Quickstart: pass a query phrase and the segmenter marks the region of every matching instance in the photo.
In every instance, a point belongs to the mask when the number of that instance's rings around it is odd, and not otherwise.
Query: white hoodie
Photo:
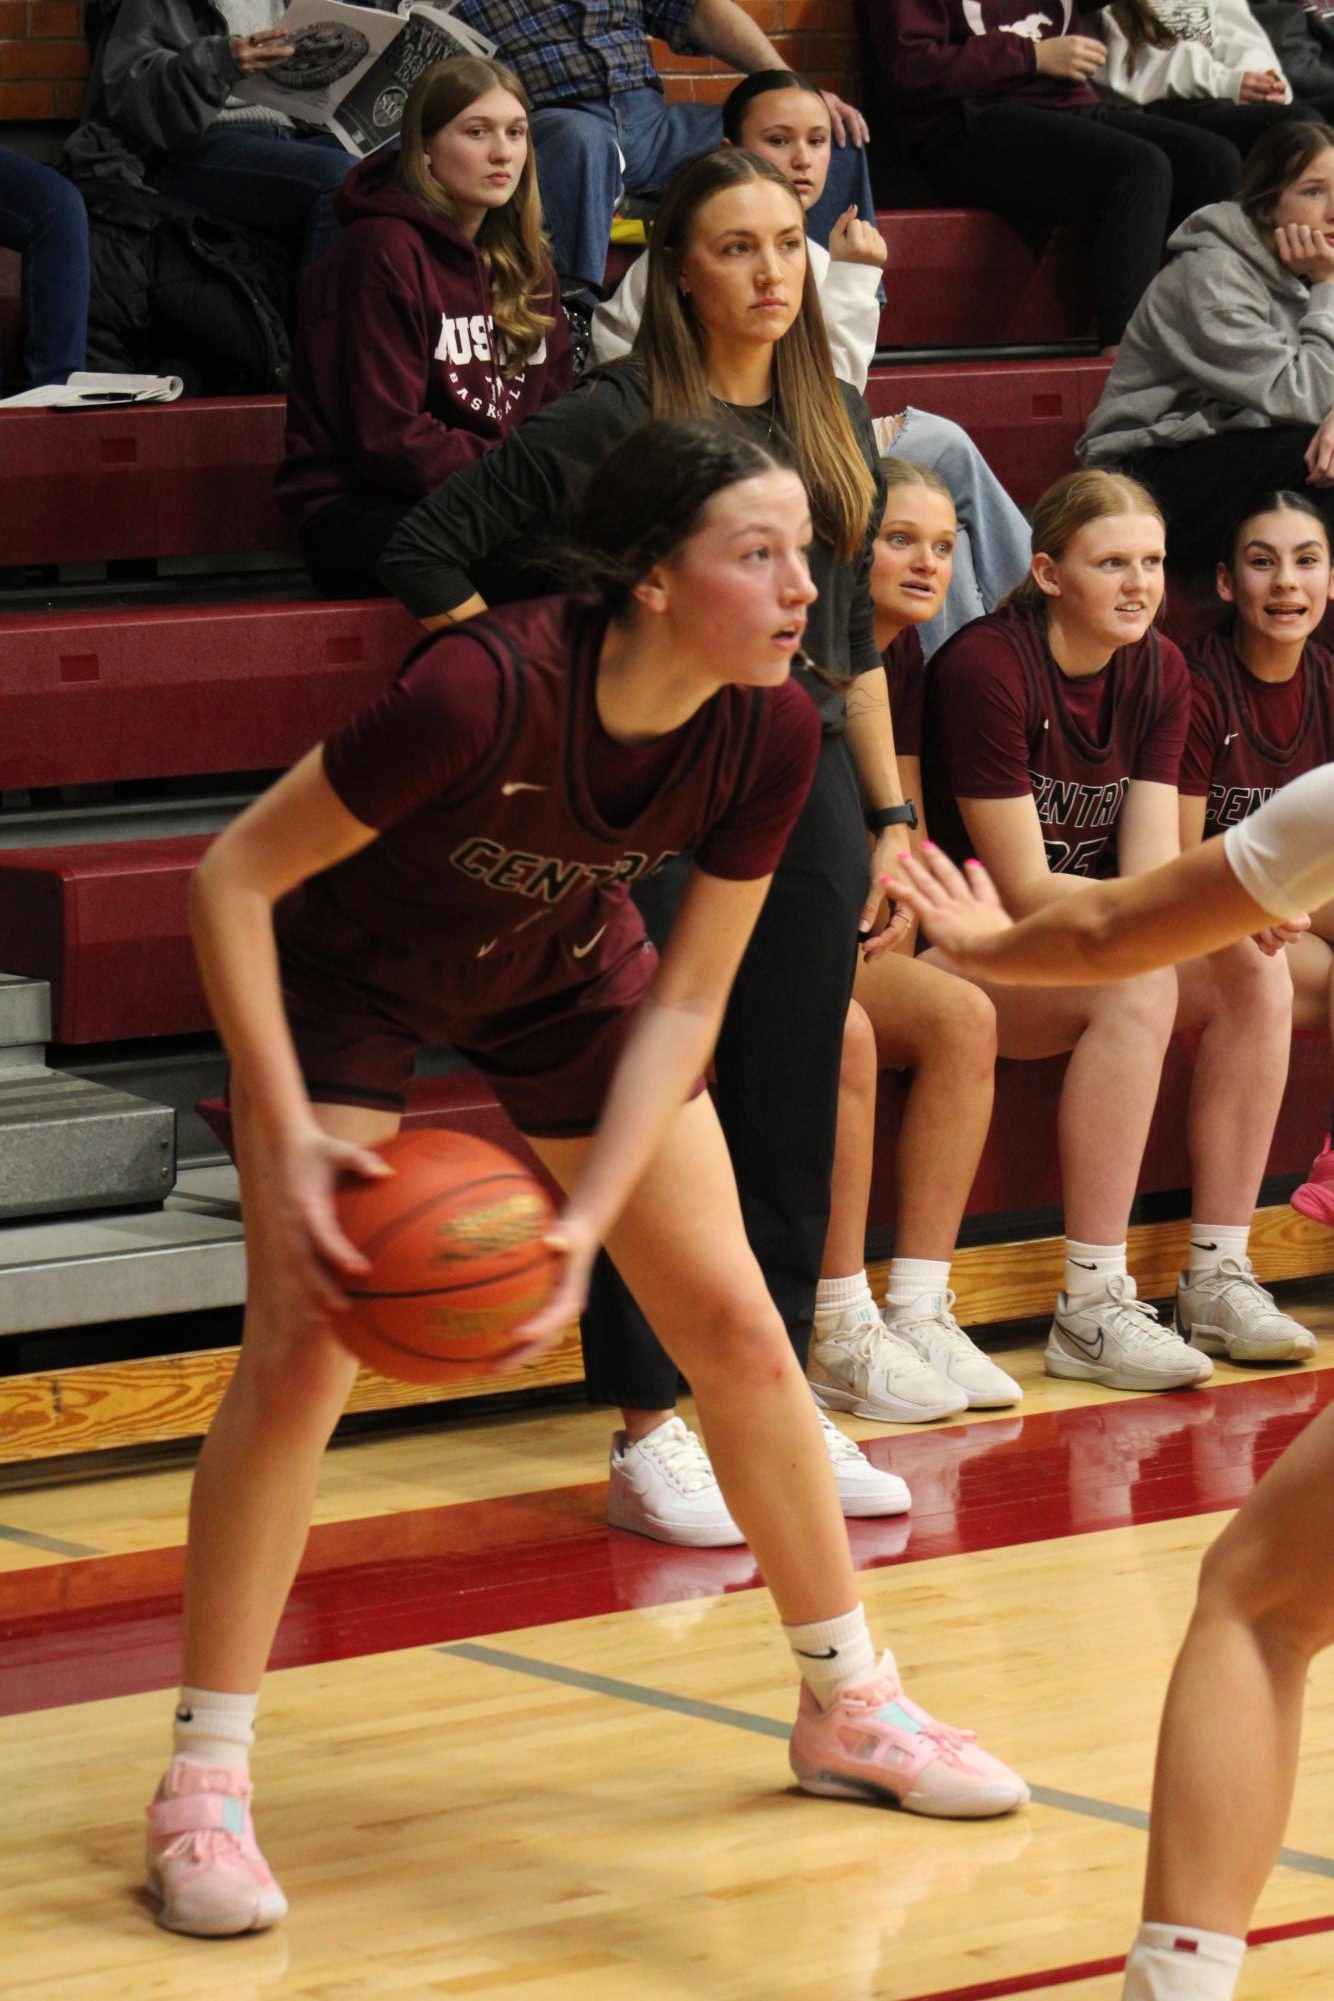
[[[1172,261],[1153,279],[1132,316],[1097,407],[1076,450],[1083,464],[1111,464],[1146,448],[1182,446],[1220,433],[1283,424],[1317,427],[1334,406],[1334,281],[1309,284],[1283,265],[1237,202],[1220,202],[1194,212],[1168,240]]]
[[[1283,73],[1275,49],[1243,0],[1154,0],[1155,11],[1179,39],[1165,50],[1147,46],[1133,52],[1109,9],[1100,16],[1100,34],[1108,49],[1107,61],[1092,82],[1119,101],[1144,106],[1166,99],[1216,99],[1237,103],[1246,71]],[[1285,102],[1291,102],[1293,92],[1284,79]]]
[[[864,390],[875,349],[880,317],[877,295],[881,272],[879,267],[830,259],[829,251],[807,237],[808,260],[821,301],[836,375],[859,391]],[[647,285],[647,255],[632,263],[612,297],[595,308],[592,325],[592,355],[598,366],[618,359],[629,353],[642,317]]]

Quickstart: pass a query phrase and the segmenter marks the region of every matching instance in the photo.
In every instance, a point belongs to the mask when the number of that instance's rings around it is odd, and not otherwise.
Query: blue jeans
[[[543,206],[558,275],[567,283],[600,288],[606,264],[612,217],[622,191],[640,195],[658,194],[683,165],[722,144],[721,110],[716,106],[668,103],[659,91],[645,86],[607,99],[536,110],[531,121]],[[810,233],[824,245],[836,217],[854,201],[869,220],[874,211],[864,150],[834,148],[827,190],[806,221]]]
[[[84,368],[89,290],[89,261],[87,219],[83,201],[73,185],[53,169],[0,146],[0,245],[21,253],[21,295],[24,367],[29,387],[63,383],[72,372]]]
[[[959,525],[951,586],[941,613],[917,629],[927,659],[959,627],[994,609],[1000,598],[1027,574],[1031,553],[1030,527],[966,431],[952,421],[909,406],[904,427],[891,454],[934,470],[944,479],[954,497]]]
[[[309,133],[231,122],[216,125],[161,158],[149,169],[148,182],[161,194],[196,206],[235,224],[287,239],[298,252],[303,269],[324,253],[339,234],[332,201],[356,158],[327,133]]]

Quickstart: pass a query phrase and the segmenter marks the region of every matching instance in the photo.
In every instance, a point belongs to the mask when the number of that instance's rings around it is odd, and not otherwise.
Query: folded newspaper
[[[496,45],[455,20],[447,9],[418,0],[398,15],[338,0],[295,0],[276,24],[293,44],[293,56],[232,86],[236,97],[282,111],[300,122],[325,127],[354,155],[364,156],[397,137],[408,91],[422,69],[454,55],[493,55]]]
[[[0,400],[0,409],[47,408],[71,409],[108,407],[137,403],[160,403],[174,401],[182,395],[183,383],[181,377],[87,371],[76,371],[62,384],[30,389]]]

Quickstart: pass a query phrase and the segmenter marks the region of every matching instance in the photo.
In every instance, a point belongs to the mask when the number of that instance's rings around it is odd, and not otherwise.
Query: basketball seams
[[[511,1183],[523,1188],[530,1186],[530,1179],[521,1170],[515,1169],[480,1175],[468,1183],[451,1186],[445,1193],[437,1188],[410,1208],[399,1211],[361,1244],[362,1252],[372,1259],[392,1242],[395,1236],[420,1221],[433,1210],[473,1191],[498,1184]]]
[[[491,1274],[472,1280],[455,1280],[439,1286],[398,1291],[366,1290],[343,1287],[347,1297],[359,1301],[392,1301],[422,1299],[453,1299],[472,1291],[487,1289],[545,1268],[550,1260],[544,1254],[530,1259],[526,1264],[508,1269],[500,1274]]]

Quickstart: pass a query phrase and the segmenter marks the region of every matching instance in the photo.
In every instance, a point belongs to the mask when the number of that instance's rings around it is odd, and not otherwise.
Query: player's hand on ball
[[[937,846],[926,841],[915,856],[905,851],[898,854],[893,870],[882,877],[882,885],[897,903],[915,913],[932,942],[966,967],[974,953],[983,957],[986,940],[1012,927],[989,875],[979,862],[970,861],[965,872],[959,870]]]
[[[497,1373],[508,1373],[551,1347],[578,1316],[585,1306],[592,1267],[600,1246],[600,1238],[575,1210],[569,1207],[543,1236],[544,1245],[560,1259],[553,1289],[541,1308],[513,1331],[514,1347],[491,1364]]]
[[[345,1311],[347,1302],[340,1280],[350,1280],[367,1269],[367,1260],[349,1241],[338,1223],[333,1193],[341,1177],[380,1179],[393,1171],[373,1150],[333,1138],[314,1125],[285,1145],[277,1161],[278,1187],[275,1192],[292,1238],[296,1281],[312,1305],[329,1312]]]

